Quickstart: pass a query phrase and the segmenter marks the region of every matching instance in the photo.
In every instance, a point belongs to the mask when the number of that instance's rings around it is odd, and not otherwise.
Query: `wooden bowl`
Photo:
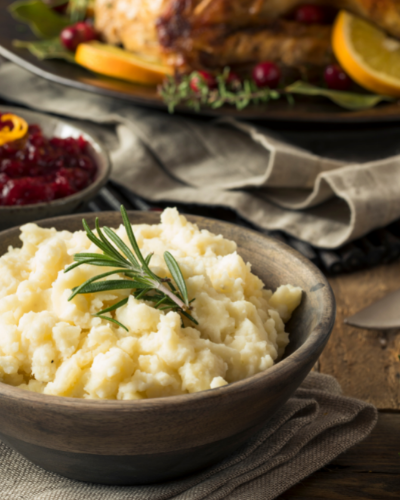
[[[271,416],[286,402],[310,371],[327,342],[334,323],[335,300],[327,280],[317,268],[297,252],[284,244],[255,232],[230,224],[200,217],[187,217],[199,226],[236,241],[239,254],[252,264],[253,272],[263,280],[267,288],[274,289],[280,285],[289,283],[300,287],[304,290],[302,302],[287,325],[291,338],[283,360],[264,372],[223,387],[192,394],[154,399],[127,401],[109,401],[87,400],[37,394],[0,383],[0,438],[31,461],[47,470],[78,480],[114,485],[144,484],[170,480],[194,472],[218,462],[239,448],[266,423]],[[74,231],[82,228],[81,214],[44,220],[39,224],[44,227]],[[19,230],[15,228],[0,233],[0,255],[5,253],[9,245],[19,246]],[[158,223],[159,215],[154,213],[130,212],[131,223]],[[100,215],[100,223],[117,228],[121,221],[119,213],[106,211]],[[84,216],[93,228],[95,214]]]
[[[38,124],[42,129],[47,138],[55,136],[62,138],[72,137],[77,138],[81,135],[89,144],[89,154],[97,167],[97,173],[93,182],[84,189],[72,195],[48,202],[17,206],[0,206],[0,230],[49,217],[53,217],[72,213],[76,208],[93,198],[97,193],[106,183],[111,171],[111,164],[107,153],[100,143],[90,135],[79,128],[52,116],[41,113],[29,111],[25,109],[2,105],[0,108],[0,112],[4,113],[8,112],[13,113],[23,118],[30,124]]]

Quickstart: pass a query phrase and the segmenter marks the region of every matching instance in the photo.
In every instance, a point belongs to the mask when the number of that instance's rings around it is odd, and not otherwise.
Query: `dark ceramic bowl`
[[[62,138],[72,137],[77,138],[82,135],[89,144],[89,153],[97,167],[97,173],[94,181],[86,188],[70,196],[49,202],[18,206],[0,206],[0,229],[4,229],[20,225],[29,222],[55,216],[70,214],[78,207],[94,197],[107,181],[111,170],[111,165],[107,153],[101,145],[91,136],[80,129],[56,118],[46,114],[29,111],[22,108],[16,108],[9,106],[0,106],[0,113],[10,112],[22,117],[30,124],[38,124],[42,129],[47,138],[55,136]]]
[[[239,254],[252,264],[253,272],[263,280],[268,289],[289,283],[303,288],[303,301],[287,325],[290,336],[290,343],[282,360],[267,371],[223,387],[187,395],[135,401],[109,401],[85,400],[37,394],[0,383],[0,439],[36,464],[46,469],[74,479],[98,483],[121,485],[150,483],[170,480],[202,469],[226,457],[240,447],[265,424],[296,390],[316,362],[328,339],[334,323],[335,305],[333,294],[326,279],[316,267],[297,252],[282,243],[252,231],[226,223],[198,217],[187,217],[201,227],[236,241]],[[49,219],[41,222],[41,226],[74,231],[82,228],[81,215]],[[15,228],[0,233],[0,255],[5,253],[9,245],[19,246],[19,230]],[[131,223],[158,223],[159,215],[153,213],[130,212]],[[121,221],[118,212],[101,213],[101,223],[112,227],[119,226]],[[93,227],[95,215],[87,214],[86,218]]]

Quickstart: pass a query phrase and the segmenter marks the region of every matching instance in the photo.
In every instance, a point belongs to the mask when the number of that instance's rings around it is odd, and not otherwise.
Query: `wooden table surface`
[[[400,331],[370,331],[353,328],[343,323],[343,319],[349,316],[400,287],[400,261],[369,270],[331,278],[330,282],[337,300],[337,316],[336,323],[329,342],[316,367],[318,371],[335,376],[340,383],[345,395],[358,398],[373,403],[379,410],[379,419],[377,425],[368,438],[337,458],[327,466],[315,473],[280,496],[278,500],[346,500],[371,499],[375,500],[400,499]]]

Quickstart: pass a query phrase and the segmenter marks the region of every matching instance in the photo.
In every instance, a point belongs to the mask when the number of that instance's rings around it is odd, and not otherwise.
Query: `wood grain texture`
[[[373,500],[396,499],[400,498],[400,413],[380,413],[378,423],[368,438],[337,458],[327,466],[315,473],[280,496],[278,500],[362,500]]]
[[[283,359],[267,371],[221,388],[182,396],[134,401],[99,401],[48,396],[30,392],[0,383],[0,429],[3,440],[32,461],[47,469],[72,478],[107,484],[130,484],[147,483],[174,478],[217,462],[241,446],[283,405],[304,379],[318,358],[329,337],[334,321],[334,299],[327,281],[317,268],[290,247],[258,233],[233,225],[209,219],[189,217],[201,227],[236,241],[239,253],[252,264],[253,272],[261,278],[268,288],[275,288],[281,284],[291,283],[303,289],[302,302],[287,326],[291,341]],[[81,228],[82,215],[43,220],[41,226],[74,231]],[[18,246],[19,229],[13,229],[0,233],[0,255],[6,252],[9,245]],[[155,223],[159,221],[159,213],[130,212],[131,223]],[[113,212],[101,213],[101,224],[117,228],[121,222],[120,214]],[[89,226],[94,227],[95,214],[85,214]],[[86,468],[88,454],[96,468]],[[132,467],[125,467],[123,462],[128,462]]]
[[[342,387],[344,394],[370,402],[380,409],[400,409],[400,364],[398,356],[400,355],[400,333],[396,331],[385,332],[360,329],[344,324],[344,318],[352,315],[377,300],[400,287],[400,261],[387,265],[383,265],[370,270],[334,277],[329,279],[337,301],[337,316],[334,329],[330,339],[319,361],[319,371],[333,375],[339,382]]]

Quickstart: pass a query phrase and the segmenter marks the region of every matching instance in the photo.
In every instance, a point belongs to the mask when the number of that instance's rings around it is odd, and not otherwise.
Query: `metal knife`
[[[400,328],[400,289],[393,292],[350,317],[344,320],[345,323],[359,328],[383,330]]]

